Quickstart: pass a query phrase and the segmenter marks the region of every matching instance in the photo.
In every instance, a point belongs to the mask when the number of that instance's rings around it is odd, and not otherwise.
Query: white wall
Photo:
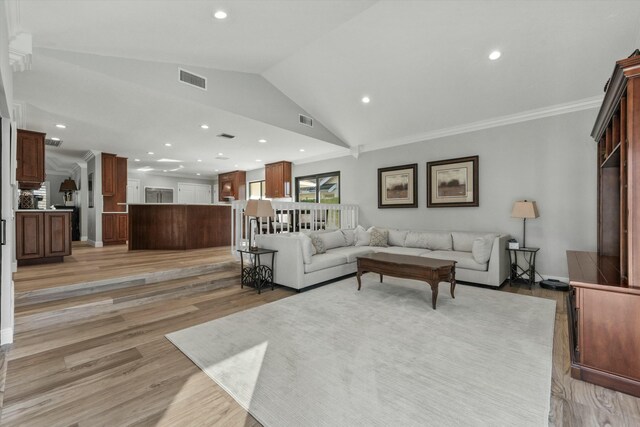
[[[87,179],[90,174],[93,174],[93,181],[94,207],[90,208],[89,209],[88,187],[88,182],[87,185],[87,209],[88,213],[87,218],[87,233],[88,241],[93,243],[97,242],[97,220],[96,207],[98,203],[101,203],[101,191],[97,188],[96,175],[96,168],[97,158],[94,157],[87,161]]]
[[[597,250],[597,193],[596,146],[589,135],[598,110],[593,109],[579,112],[386,149],[362,153],[358,159],[347,157],[294,166],[292,175],[297,176],[340,170],[341,174],[341,202],[360,205],[360,222],[365,225],[420,229],[443,230],[495,231],[512,234],[517,240],[522,241],[522,220],[510,218],[510,213],[514,200],[536,200],[541,218],[527,221],[527,245],[541,248],[537,261],[537,271],[544,275],[559,277],[568,277],[565,253],[566,249]],[[479,154],[480,207],[472,208],[426,208],[426,162]],[[418,163],[418,209],[377,209],[377,168]]]
[[[200,179],[177,177],[166,175],[157,175],[139,172],[134,170],[128,170],[128,179],[136,179],[140,180],[140,201],[144,204],[144,187],[151,187],[172,188],[174,191],[174,203],[177,203],[178,187],[178,183],[189,183],[210,185],[212,188],[212,198],[214,193],[214,185],[218,184],[211,179]]]

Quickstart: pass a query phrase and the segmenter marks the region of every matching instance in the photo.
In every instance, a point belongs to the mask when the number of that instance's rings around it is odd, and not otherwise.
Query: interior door
[[[140,181],[136,179],[127,179],[127,194],[126,199],[127,203],[140,203]]]

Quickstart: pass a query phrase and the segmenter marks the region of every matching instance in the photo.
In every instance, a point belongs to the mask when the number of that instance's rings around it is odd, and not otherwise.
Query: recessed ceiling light
[[[163,172],[167,172],[167,170],[163,170]]]
[[[51,140],[56,141],[60,141],[60,138],[54,137],[52,137]]]
[[[214,17],[219,20],[222,20],[227,18],[227,13],[221,10],[219,10],[214,13]]]
[[[238,164],[235,164],[234,167],[238,167]]]
[[[206,124],[202,124],[200,127],[203,129],[209,129],[209,126]]]
[[[256,162],[260,162],[263,160],[260,159],[256,159]]]
[[[182,162],[182,160],[175,159],[163,158],[162,158],[157,160],[159,162],[179,163]]]
[[[202,162],[202,159],[197,159],[197,162]]]
[[[141,172],[151,171],[154,169],[152,168],[151,168],[147,166],[148,167],[145,167],[137,169],[137,171],[143,171]]]
[[[268,141],[265,139],[261,139],[257,141],[260,143],[265,143]]]
[[[198,176],[202,175],[200,173],[196,173],[197,177]]]
[[[367,96],[363,96],[365,97],[362,97],[361,101],[366,104],[370,102],[370,98]]]
[[[66,127],[66,125],[62,124],[56,124],[57,129],[58,128],[65,129]]]
[[[219,172],[219,169],[216,169],[213,171],[218,172]]]
[[[140,162],[140,159],[137,158],[133,160],[136,162]]]
[[[298,151],[302,152],[305,152],[305,149],[301,149]]]
[[[154,152],[149,151],[147,154],[152,155],[154,155]]]
[[[165,143],[164,145],[168,147],[171,147],[173,145],[170,143]]]
[[[220,152],[216,155],[221,156],[223,156],[223,154],[224,153]]]
[[[496,60],[501,57],[501,52],[496,50],[490,53],[489,58],[491,60]]]

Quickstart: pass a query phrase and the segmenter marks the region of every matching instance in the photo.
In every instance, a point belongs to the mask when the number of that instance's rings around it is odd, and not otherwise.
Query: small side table
[[[261,248],[256,250],[242,249],[238,249],[241,259],[241,288],[243,288],[245,284],[253,286],[258,290],[258,294],[260,294],[263,287],[270,284],[272,290],[274,289],[273,276],[273,270],[275,254],[278,250],[262,249]],[[271,267],[261,264],[260,256],[266,254],[271,254]],[[248,254],[252,266],[244,267],[244,254]]]
[[[528,284],[530,290],[535,283],[536,283],[535,278],[536,271],[535,266],[536,255],[540,248],[534,248],[530,247],[526,248],[523,248],[516,249],[507,249],[509,256],[510,273],[509,276],[509,285],[511,286],[515,283],[519,283]],[[524,268],[518,264],[518,253],[522,254],[522,258],[524,261]],[[524,278],[525,274],[529,277]]]

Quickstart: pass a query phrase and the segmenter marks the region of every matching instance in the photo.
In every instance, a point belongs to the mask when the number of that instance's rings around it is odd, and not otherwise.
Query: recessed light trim
[[[56,141],[60,141],[60,138],[54,137],[52,137],[51,140]]]
[[[164,145],[167,147],[171,147],[173,145],[170,143],[165,143]]]
[[[202,159],[197,159],[197,162],[202,162]]]
[[[261,159],[257,159],[254,161],[258,162],[262,162],[262,160]]]
[[[156,154],[155,153],[151,151],[150,151],[148,152],[147,153],[147,154],[152,155]]]
[[[140,162],[140,159],[136,158],[135,157],[134,162]]]
[[[214,14],[214,17],[219,20],[223,20],[227,18],[228,16],[228,15],[225,11],[221,10],[217,10]]]
[[[203,129],[209,129],[209,126],[206,124],[202,124],[200,127]]]
[[[234,167],[238,167],[238,164],[235,164]]]
[[[163,172],[167,172],[167,170],[163,170]]]
[[[179,163],[183,161],[182,160],[174,159],[164,158],[160,158],[162,159],[158,159],[157,162],[175,163]]]
[[[501,56],[501,52],[497,50],[490,52],[489,59],[493,61],[494,61],[500,58]]]
[[[200,173],[196,173],[197,177],[198,176],[202,175]]]
[[[225,155],[221,152],[220,152],[216,155],[221,156]]]
[[[62,124],[57,124],[55,125],[57,128],[64,129],[66,128],[66,125]]]
[[[300,152],[305,152],[305,149],[301,149],[303,148],[299,149]]]
[[[265,139],[259,139],[258,142],[261,143],[265,143],[268,141]]]
[[[362,103],[367,104],[371,102],[369,101],[371,101],[369,96],[363,96],[361,100]]]

